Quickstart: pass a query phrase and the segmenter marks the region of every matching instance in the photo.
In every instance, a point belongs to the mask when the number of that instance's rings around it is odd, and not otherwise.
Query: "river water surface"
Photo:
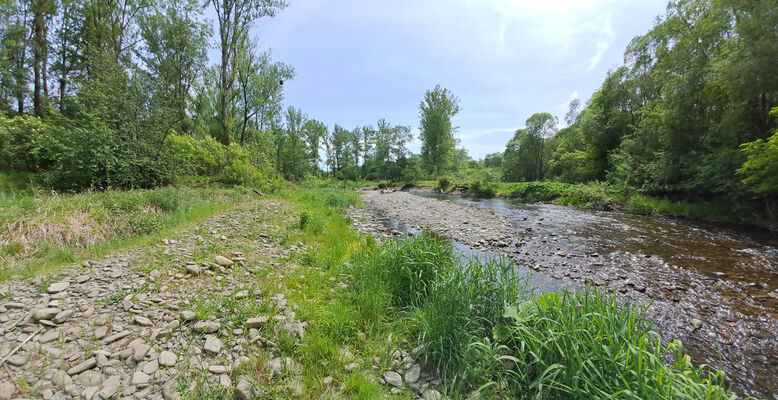
[[[529,203],[500,199],[476,200],[453,195],[414,193],[422,196],[472,205],[493,210],[507,218],[516,232],[514,242],[501,245],[501,253],[506,254],[518,264],[534,269],[547,287],[576,286],[591,282],[632,301],[651,305],[647,314],[665,339],[681,339],[696,364],[705,363],[725,371],[737,393],[761,398],[778,399],[778,248],[778,236],[771,232],[754,228],[726,226],[672,218],[639,216],[615,212],[587,211],[553,204]]]

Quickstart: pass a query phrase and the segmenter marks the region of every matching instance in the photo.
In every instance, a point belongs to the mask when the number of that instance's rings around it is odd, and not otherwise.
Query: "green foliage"
[[[751,142],[745,143],[741,145],[741,151],[747,159],[737,173],[746,177],[741,181],[749,186],[749,190],[756,195],[778,195],[778,130],[771,137],[766,140],[761,139]],[[778,108],[773,108],[773,115],[778,116]]]
[[[658,399],[736,399],[727,389],[723,373],[706,367],[694,367],[680,342],[672,342],[666,349],[643,317],[645,310],[634,306],[617,304],[616,299],[588,288],[577,292],[549,293],[524,302],[508,304],[504,309],[504,322],[494,328],[494,341],[486,339],[474,343],[471,347],[469,376],[484,398],[562,399],[605,398]],[[668,366],[666,362],[668,352],[672,353],[674,362]]]
[[[491,198],[495,196],[496,192],[495,188],[491,185],[484,183],[477,179],[468,185],[467,193],[472,196],[478,198]]]
[[[428,173],[433,175],[446,172],[451,168],[456,142],[453,135],[456,129],[452,124],[451,119],[460,112],[459,99],[449,90],[438,85],[432,90],[428,90],[423,101],[419,104],[420,128],[420,138],[422,142],[421,155]]]
[[[448,190],[451,186],[452,185],[451,180],[451,178],[447,176],[440,176],[442,177],[438,177],[437,182],[436,189],[440,189],[444,191]]]

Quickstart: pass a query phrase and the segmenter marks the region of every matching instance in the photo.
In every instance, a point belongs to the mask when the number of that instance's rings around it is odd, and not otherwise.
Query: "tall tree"
[[[44,105],[44,97],[48,97],[47,71],[49,42],[48,41],[48,30],[52,15],[56,13],[56,5],[54,0],[34,0],[31,5],[32,13],[32,35],[33,69],[34,73],[33,88],[33,106],[35,115],[40,116]]]
[[[191,128],[191,124],[183,124],[189,117],[187,110],[191,104],[192,88],[201,77],[207,61],[207,53],[208,39],[211,33],[209,26],[196,20],[200,9],[196,0],[170,0],[159,4],[150,12],[139,17],[140,33],[144,43],[140,55],[150,75],[158,84],[159,91],[155,94],[163,99],[162,106],[171,109],[169,125],[183,131],[186,125]]]
[[[428,90],[419,106],[420,126],[420,138],[422,142],[422,157],[429,173],[438,175],[451,167],[451,155],[455,148],[456,142],[453,135],[456,130],[452,125],[451,119],[460,111],[459,99],[449,90],[438,85],[432,90]]]
[[[25,97],[28,93],[29,75],[29,68],[28,51],[30,39],[29,27],[30,23],[30,4],[25,1],[14,0],[1,7],[3,22],[0,26],[0,32],[2,36],[0,40],[0,49],[2,55],[0,73],[3,92],[7,100],[13,99],[16,103],[16,111],[19,115],[25,112]]]
[[[83,0],[60,0],[59,11],[55,17],[55,31],[53,43],[53,47],[55,58],[52,67],[53,72],[58,75],[58,103],[60,112],[64,111],[65,100],[70,94],[72,80],[82,74],[84,61],[82,54],[84,50],[83,29],[84,25]]]
[[[230,141],[230,133],[228,127],[228,110],[236,75],[234,64],[241,43],[245,43],[245,39],[254,21],[265,16],[275,16],[278,11],[286,6],[286,2],[282,0],[207,0],[207,4],[211,5],[217,17],[220,48],[219,84],[219,96],[221,131],[222,144],[229,145]]]

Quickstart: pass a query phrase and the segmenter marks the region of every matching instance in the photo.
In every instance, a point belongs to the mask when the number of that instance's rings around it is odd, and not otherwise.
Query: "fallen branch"
[[[29,336],[20,344],[5,357],[1,360],[0,361],[0,366],[4,365],[7,360],[12,356],[20,349],[22,348],[24,344],[25,344],[43,330],[44,326],[41,326],[33,333]]]
[[[261,192],[255,189],[252,189],[254,193],[260,196],[264,196],[265,195]]]
[[[28,318],[32,311],[28,311],[23,318],[17,321],[4,330],[3,334],[4,333],[10,332],[12,330],[20,323],[24,321]]]

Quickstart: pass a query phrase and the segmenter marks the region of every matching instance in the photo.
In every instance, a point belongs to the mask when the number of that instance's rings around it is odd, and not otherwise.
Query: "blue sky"
[[[272,49],[275,60],[290,64],[297,70],[295,79],[285,83],[286,103],[302,109],[309,117],[324,121],[331,129],[335,122],[350,129],[357,125],[374,124],[381,117],[394,123],[412,126],[413,137],[418,138],[418,105],[425,91],[439,84],[451,90],[460,98],[462,111],[454,119],[461,143],[474,158],[502,150],[514,131],[534,112],[551,112],[562,120],[570,100],[577,96],[584,102],[598,89],[607,72],[622,63],[624,48],[634,36],[648,32],[657,16],[665,11],[666,0],[335,0],[290,0],[291,5],[275,17],[258,20],[251,34],[264,49]],[[418,153],[419,143],[417,138],[409,147]]]

